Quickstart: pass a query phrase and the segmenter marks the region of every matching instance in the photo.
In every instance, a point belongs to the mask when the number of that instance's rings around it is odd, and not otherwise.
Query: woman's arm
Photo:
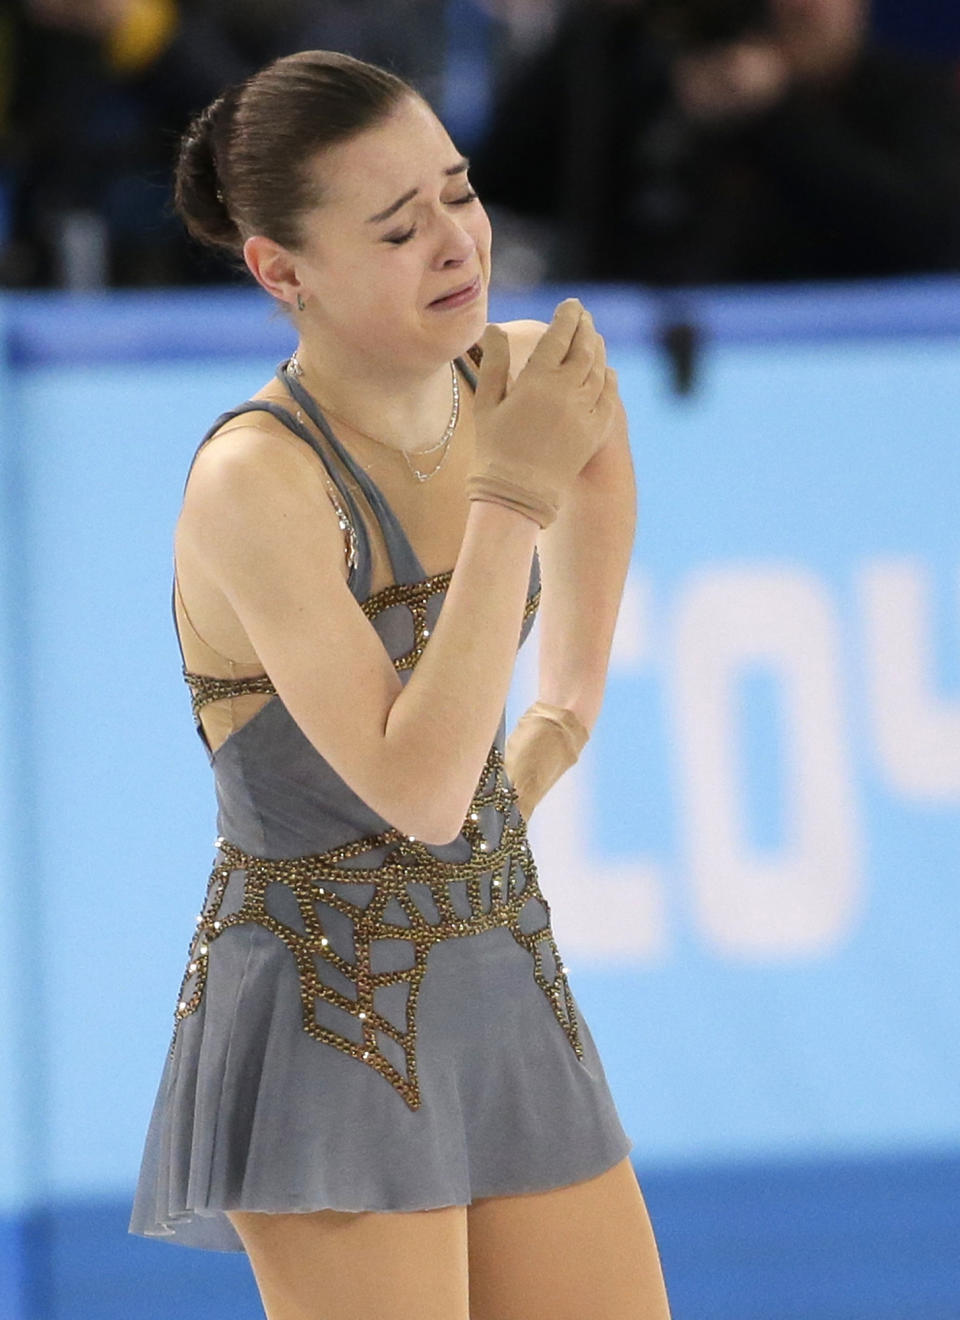
[[[554,522],[538,534],[537,542],[542,572],[542,590],[539,617],[538,699],[520,719],[507,742],[506,755],[507,771],[518,790],[520,810],[526,817],[555,780],[576,760],[601,710],[615,626],[634,541],[637,515],[637,494],[625,411],[620,400],[606,441],[583,469]],[[505,327],[511,339],[511,374],[516,375],[545,327],[540,322],[518,322]]]
[[[621,401],[608,439],[583,469],[554,523],[539,533],[538,544],[543,580],[540,610],[539,699],[570,709],[591,731],[601,709],[612,642],[634,540],[637,514],[637,493],[625,412]]]

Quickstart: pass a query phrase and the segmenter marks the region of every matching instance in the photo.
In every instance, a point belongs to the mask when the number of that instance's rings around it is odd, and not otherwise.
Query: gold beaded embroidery
[[[546,996],[577,1057],[584,1057],[565,968],[551,930],[549,905],[541,891],[523,817],[507,823],[517,795],[506,776],[501,752],[493,745],[462,829],[472,848],[466,861],[448,862],[434,857],[425,844],[392,828],[321,853],[289,859],[268,859],[250,855],[221,837],[215,841],[223,859],[214,865],[206,902],[194,934],[176,1008],[172,1052],[180,1023],[199,1008],[206,982],[210,945],[229,928],[254,922],[277,936],[294,957],[299,977],[303,1028],[312,1036],[367,1064],[384,1076],[414,1111],[421,1105],[416,1059],[416,1005],[431,946],[439,942],[505,926],[533,959],[533,977]],[[353,924],[355,961],[335,952],[323,930],[318,909],[324,905],[349,916]],[[370,949],[378,939],[410,941],[415,954],[412,968],[373,973]],[[404,1031],[374,1009],[374,992],[379,986],[408,983]],[[317,1021],[317,999],[351,1013],[361,1025],[362,1042],[353,1041]],[[266,907],[267,887],[285,885],[295,898],[303,930],[281,923]],[[363,908],[324,886],[332,882],[367,883],[375,883],[374,894]],[[242,906],[221,916],[221,906],[232,871],[244,871]],[[353,985],[353,997],[323,983],[317,974],[316,959],[325,960]],[[409,886],[418,883],[428,887],[440,920],[431,924],[413,898]],[[532,898],[542,905],[545,923],[533,932],[520,929],[520,914]],[[394,1065],[377,1042],[377,1032],[393,1040],[403,1052],[406,1076]],[[459,916],[452,903],[449,885],[464,880],[471,916]],[[494,844],[479,824],[483,807],[494,807],[501,838]],[[370,868],[338,864],[387,847],[384,859]],[[404,924],[387,919],[384,909],[395,902],[409,920]],[[543,943],[550,949],[554,976],[548,978],[543,965]]]
[[[346,554],[347,568],[352,572],[356,568],[359,554],[359,548],[357,538],[357,531],[349,514],[342,505],[337,494],[337,490],[330,478],[326,476],[326,487],[335,511],[337,511],[337,522],[342,532],[346,532],[345,543],[342,552]]]
[[[356,530],[350,517],[340,500],[337,488],[325,471],[324,478],[329,496],[337,514],[339,527],[346,532],[344,548],[348,570],[353,570],[358,562],[358,539]],[[296,416],[301,425],[305,425],[302,411],[297,410]]]
[[[275,694],[276,690],[268,675],[264,674],[251,677],[231,679],[215,677],[188,671],[184,665],[183,674],[191,691],[191,703],[194,719],[199,725],[199,712],[202,706],[211,702],[255,692]]]
[[[362,610],[371,620],[388,607],[400,604],[409,606],[414,622],[414,644],[410,650],[393,661],[396,670],[413,669],[422,654],[430,631],[427,625],[427,601],[430,596],[446,591],[452,577],[451,569],[412,584],[390,584],[361,603]],[[199,725],[199,709],[207,703],[248,693],[277,693],[267,674],[244,678],[219,678],[190,671],[184,664],[182,674],[190,689],[193,717]],[[539,586],[527,599],[522,618],[523,622],[538,609],[542,591]]]

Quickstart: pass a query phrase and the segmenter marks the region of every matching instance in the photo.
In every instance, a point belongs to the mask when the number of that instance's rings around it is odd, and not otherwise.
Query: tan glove
[[[506,742],[504,760],[507,776],[518,792],[518,809],[525,820],[529,820],[535,806],[563,773],[576,762],[589,736],[589,731],[576,714],[567,708],[536,700],[520,717]]]
[[[475,448],[466,483],[468,498],[494,501],[519,510],[545,527],[554,520],[567,490],[590,458],[603,443],[617,397],[615,373],[607,367],[603,339],[594,328],[592,318],[576,298],[560,302],[554,316],[514,383],[509,385],[510,343],[500,326],[488,325],[479,341],[482,356],[474,402]]]

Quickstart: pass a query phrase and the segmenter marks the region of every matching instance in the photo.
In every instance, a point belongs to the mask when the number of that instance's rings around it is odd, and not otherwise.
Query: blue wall
[[[627,404],[641,501],[638,533],[602,715],[581,760],[538,809],[530,830],[573,986],[602,1052],[658,1229],[677,1320],[960,1316],[960,1273],[949,1223],[960,1187],[960,961],[957,956],[960,769],[959,282],[926,280],[901,284],[647,298],[623,291],[576,289],[596,313]],[[12,754],[0,759],[0,1233],[0,1315],[51,1319],[178,1315],[202,1283],[206,1302],[257,1315],[245,1263],[125,1238],[125,1215],[195,913],[212,853],[214,804],[208,766],[193,728],[169,608],[172,532],[189,458],[212,417],[258,388],[292,339],[257,294],[220,292],[66,299],[44,295],[0,302],[0,738]],[[677,320],[700,328],[694,391],[678,396],[661,331]],[[493,318],[548,317],[566,289],[495,300]],[[510,700],[511,717],[533,696],[533,644],[522,652]],[[818,1292],[801,1266],[814,1250],[821,1261]],[[148,1303],[136,1282],[157,1276],[164,1289]]]

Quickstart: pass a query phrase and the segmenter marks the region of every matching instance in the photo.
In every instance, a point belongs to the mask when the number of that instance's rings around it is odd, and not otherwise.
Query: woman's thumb
[[[483,354],[478,375],[475,400],[478,406],[494,406],[501,401],[506,393],[510,362],[509,341],[506,334],[498,325],[492,323],[487,325],[479,341]]]

